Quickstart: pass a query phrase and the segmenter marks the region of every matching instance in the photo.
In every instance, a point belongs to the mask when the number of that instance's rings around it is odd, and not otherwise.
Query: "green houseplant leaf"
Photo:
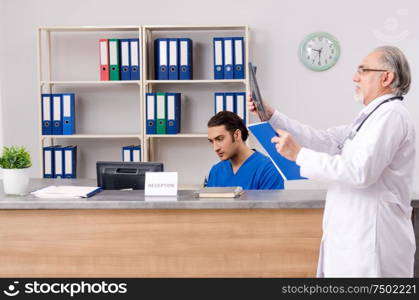
[[[13,146],[9,147],[3,147],[3,153],[1,157],[0,158],[0,167],[4,169],[22,169],[31,167],[32,163],[31,161],[31,157],[29,153],[26,149],[25,147]]]

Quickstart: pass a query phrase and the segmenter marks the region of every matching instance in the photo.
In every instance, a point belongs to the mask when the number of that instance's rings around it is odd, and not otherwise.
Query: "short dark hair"
[[[224,125],[227,131],[229,131],[232,137],[234,133],[238,128],[241,132],[241,136],[243,141],[246,141],[249,135],[248,130],[244,124],[243,120],[236,114],[232,112],[228,111],[220,111],[209,120],[207,126],[210,127],[214,127]]]

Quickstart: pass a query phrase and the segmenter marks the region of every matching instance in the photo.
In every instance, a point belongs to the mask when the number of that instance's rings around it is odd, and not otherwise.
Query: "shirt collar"
[[[232,164],[230,159],[225,161],[228,165],[233,175],[237,175],[239,171],[240,170],[241,170],[243,166],[247,164],[255,158],[253,157],[257,157],[256,156],[255,154],[259,152],[258,151],[254,149],[250,149],[254,151],[251,155],[247,158],[246,159],[240,166],[236,172],[235,174],[233,171],[233,169]]]
[[[381,96],[380,96],[371,101],[370,103],[361,110],[360,114],[368,115],[371,112],[381,103],[386,100],[391,98],[395,96],[394,94],[386,94]]]

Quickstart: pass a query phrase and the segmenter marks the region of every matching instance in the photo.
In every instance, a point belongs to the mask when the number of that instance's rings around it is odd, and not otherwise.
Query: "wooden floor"
[[[0,211],[0,277],[7,277],[315,277],[321,233],[321,220],[323,209],[298,209],[234,210],[22,210]]]

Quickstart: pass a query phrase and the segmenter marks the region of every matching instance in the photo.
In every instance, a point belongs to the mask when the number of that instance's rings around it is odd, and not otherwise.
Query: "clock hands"
[[[334,37],[327,33],[323,32],[315,32],[309,34],[301,41],[299,49],[299,55],[300,59],[305,66],[310,69],[316,71],[323,71],[333,67],[336,63],[340,55],[340,47],[338,41]]]
[[[314,48],[311,50],[318,52],[319,58],[319,63],[321,58],[321,53],[323,48],[318,49],[314,49]]]

